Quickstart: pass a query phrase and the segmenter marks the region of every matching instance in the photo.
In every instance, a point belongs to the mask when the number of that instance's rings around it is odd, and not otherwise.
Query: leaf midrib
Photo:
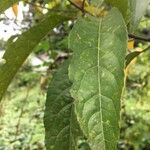
[[[101,47],[100,49],[101,43],[101,31],[100,33],[102,26],[102,19],[101,17],[99,21],[98,36],[98,52],[96,53],[98,53],[97,57],[97,61],[98,75],[98,86],[99,100],[99,105],[100,119],[101,117],[100,121],[102,125],[102,132],[104,143],[104,149],[106,149],[105,144],[105,139],[103,129],[104,131],[103,126],[103,118],[102,111],[102,107],[101,100],[102,102],[101,95],[102,95],[101,92],[101,77],[99,67],[100,69],[99,65],[100,67],[100,60],[99,62]]]

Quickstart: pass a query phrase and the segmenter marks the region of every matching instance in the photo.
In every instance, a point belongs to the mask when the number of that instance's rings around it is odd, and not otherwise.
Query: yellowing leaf
[[[129,39],[128,42],[128,49],[131,50],[129,49],[134,49],[134,39]]]
[[[6,10],[6,9],[10,7],[14,4],[18,2],[20,0],[1,0],[0,3],[0,13],[1,13]]]
[[[16,17],[18,16],[18,4],[14,4],[12,7],[13,12]]]
[[[100,7],[100,8],[90,5],[86,6],[85,6],[84,10],[94,16],[104,16],[108,13],[107,12],[104,7]]]

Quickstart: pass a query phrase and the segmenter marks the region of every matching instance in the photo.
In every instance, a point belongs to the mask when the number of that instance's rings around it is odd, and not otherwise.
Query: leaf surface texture
[[[46,105],[44,121],[45,129],[45,142],[47,150],[77,150],[78,140],[82,135],[75,116],[74,111],[73,104],[73,100],[70,94],[70,90],[71,84],[68,77],[68,68],[69,64],[67,60],[54,75],[54,77],[51,82],[49,87],[46,101]]]
[[[80,126],[87,138],[90,144],[92,150],[97,150],[98,148],[102,150],[116,150],[116,145],[119,135],[120,104],[120,100],[123,87],[124,83],[124,69],[125,57],[127,46],[127,34],[126,27],[121,14],[119,13],[117,9],[112,9],[108,15],[102,18],[97,18],[90,16],[83,18],[78,19],[75,25],[70,34],[69,39],[69,47],[73,52],[73,58],[70,65],[69,70],[69,77],[73,83],[71,90],[71,94],[75,101],[75,110]]]

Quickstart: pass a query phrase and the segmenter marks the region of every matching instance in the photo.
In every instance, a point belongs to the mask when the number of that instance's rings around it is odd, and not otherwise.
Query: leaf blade
[[[131,62],[137,57],[141,54],[149,50],[150,50],[150,46],[148,46],[148,47],[141,51],[135,51],[128,54],[125,59],[126,59],[126,67],[125,65],[126,69],[128,66],[128,64],[129,66]]]
[[[82,130],[88,139],[92,149],[99,147],[103,150],[116,150],[116,144],[119,134],[119,124],[118,124],[120,116],[120,98],[123,86],[124,78],[124,70],[125,55],[127,47],[127,33],[125,25],[123,19],[118,11],[115,9],[110,12],[108,16],[101,18],[88,17],[79,19],[70,34],[69,43],[69,48],[73,50],[74,54],[69,69],[69,76],[73,84],[71,90],[71,94],[75,101],[75,109],[78,120]],[[113,115],[112,117],[111,112]]]
[[[48,90],[46,102],[46,106],[44,118],[45,134],[46,148],[52,150],[76,150],[77,148],[77,144],[78,138],[83,135],[82,134],[79,127],[76,119],[74,115],[73,100],[71,96],[69,90],[70,92],[71,82],[69,81],[68,74],[68,70],[69,62],[67,61],[60,67],[54,75],[54,77],[51,82]]]
[[[39,43],[41,39],[45,37],[50,30],[51,30],[57,25],[63,21],[68,20],[70,17],[63,14],[61,15],[58,13],[54,14],[50,13],[46,15],[46,16],[41,22],[27,31],[21,35],[19,37],[14,43],[9,44],[3,57],[4,60],[6,60],[6,62],[4,65],[0,66],[0,100],[1,100],[8,86],[17,72],[18,70],[21,66],[32,51],[35,46]]]

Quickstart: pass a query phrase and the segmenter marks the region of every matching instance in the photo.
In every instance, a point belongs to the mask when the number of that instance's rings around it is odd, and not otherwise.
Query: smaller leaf
[[[126,57],[126,67],[130,64],[133,59],[142,53],[143,52],[137,51],[136,51],[129,53]]]
[[[41,39],[45,37],[49,31],[53,29],[55,26],[64,21],[70,19],[70,15],[67,16],[63,14],[55,13],[49,13],[45,16],[44,17],[42,21],[41,21],[36,25],[18,37],[18,39],[14,42],[10,42],[13,40],[9,40],[9,44],[7,44],[7,48],[3,57],[6,61],[6,63],[1,66],[0,67],[0,99],[1,101],[2,97],[7,89],[8,86],[19,69],[29,55],[37,44],[41,41]]]
[[[129,39],[128,42],[128,49],[134,49],[134,39]]]
[[[12,7],[12,11],[13,10],[15,16],[17,17],[18,15],[18,4],[14,4]]]
[[[129,53],[126,57],[126,69],[127,67],[131,62],[131,61],[142,53],[145,52],[150,49],[150,46],[147,47],[147,48],[142,51],[136,51]]]

